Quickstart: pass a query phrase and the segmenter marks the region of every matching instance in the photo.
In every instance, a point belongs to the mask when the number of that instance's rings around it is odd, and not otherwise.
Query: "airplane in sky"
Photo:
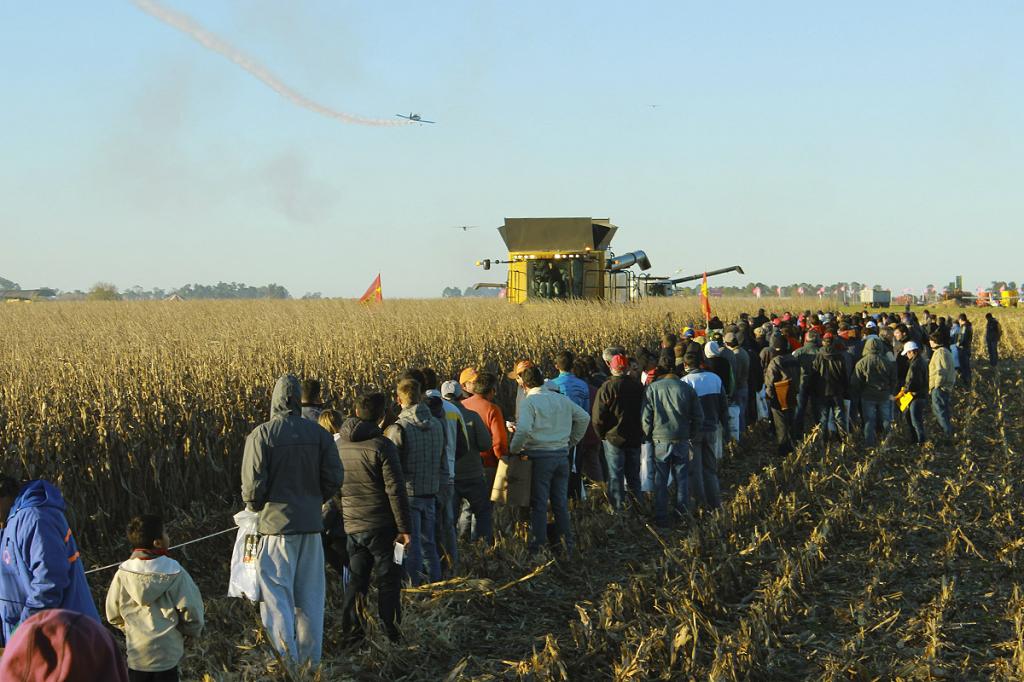
[[[470,229],[475,229],[479,226],[471,225],[462,225],[460,226],[453,226],[454,229],[460,229],[464,231],[465,232],[469,230]]]
[[[397,117],[402,118],[408,120],[412,122],[433,124],[437,122],[422,119],[420,114],[410,112],[408,115],[396,114]]]

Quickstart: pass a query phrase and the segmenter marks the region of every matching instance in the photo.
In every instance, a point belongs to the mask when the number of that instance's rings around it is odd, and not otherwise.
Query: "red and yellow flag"
[[[701,307],[705,317],[706,322],[709,322],[711,318],[711,307],[706,273],[705,271],[700,289],[700,299]]]
[[[378,274],[367,290],[359,300],[360,303],[378,303],[383,301],[381,282],[381,276]]]

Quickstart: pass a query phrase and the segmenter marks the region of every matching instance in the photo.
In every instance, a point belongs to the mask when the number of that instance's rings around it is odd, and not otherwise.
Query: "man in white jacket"
[[[547,506],[550,499],[557,530],[569,551],[573,550],[574,544],[567,504],[569,468],[569,450],[583,438],[590,420],[589,414],[561,393],[544,389],[544,377],[538,368],[532,366],[524,369],[520,375],[526,394],[519,408],[516,429],[509,447],[512,456],[522,456],[532,461],[530,514],[531,520],[530,554],[535,553],[547,539]]]

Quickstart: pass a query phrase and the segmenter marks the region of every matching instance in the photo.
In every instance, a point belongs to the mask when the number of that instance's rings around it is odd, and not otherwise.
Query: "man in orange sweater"
[[[492,447],[480,453],[489,491],[493,486],[499,460],[509,455],[508,444],[508,434],[502,410],[494,402],[498,380],[496,375],[489,373],[477,373],[473,368],[466,368],[460,375],[460,384],[470,396],[462,401],[462,406],[478,414],[492,435]],[[475,518],[472,527],[471,537],[476,540],[477,530]],[[469,513],[464,509],[463,514]]]

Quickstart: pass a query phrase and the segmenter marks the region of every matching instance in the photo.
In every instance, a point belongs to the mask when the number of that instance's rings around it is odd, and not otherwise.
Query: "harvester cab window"
[[[528,265],[528,279],[530,283],[530,295],[541,299],[560,300],[571,298],[581,298],[583,294],[583,263],[578,260],[564,260],[544,259],[530,261]]]

